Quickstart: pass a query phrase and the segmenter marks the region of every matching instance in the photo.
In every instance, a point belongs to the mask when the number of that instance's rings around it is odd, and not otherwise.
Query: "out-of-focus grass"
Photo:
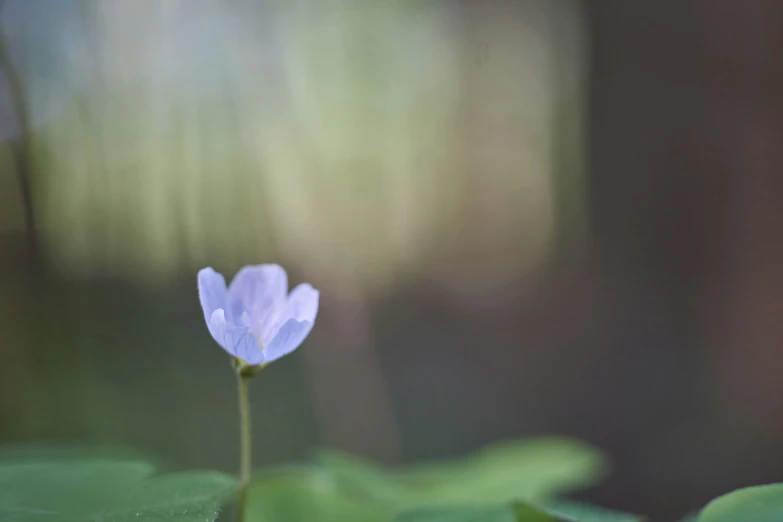
[[[205,3],[174,3],[136,8],[87,3],[84,38],[61,42],[84,79],[64,90],[34,82],[32,99],[60,109],[35,135],[36,200],[46,251],[54,264],[67,273],[115,275],[153,281],[205,263],[234,266],[251,259],[287,258],[306,271],[354,277],[373,287],[385,286],[403,273],[431,272],[449,284],[500,286],[543,263],[562,230],[560,206],[574,204],[574,198],[562,199],[557,184],[578,185],[578,163],[563,180],[554,177],[562,157],[578,155],[578,149],[561,124],[578,125],[577,119],[560,117],[562,105],[577,115],[578,74],[557,64],[576,64],[578,21],[569,10],[540,2],[514,7],[499,3],[461,8],[451,3],[346,4],[329,10],[315,2],[270,6],[260,15],[242,2],[234,12]],[[193,57],[207,51],[211,60]]]

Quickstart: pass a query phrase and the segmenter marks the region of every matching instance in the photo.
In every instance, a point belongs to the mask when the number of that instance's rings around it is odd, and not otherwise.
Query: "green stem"
[[[251,458],[251,428],[250,409],[248,393],[249,382],[252,377],[239,370],[237,370],[237,378],[240,422],[240,468],[241,490],[239,502],[239,522],[243,522],[245,509],[246,495],[246,491],[250,480],[252,459]]]

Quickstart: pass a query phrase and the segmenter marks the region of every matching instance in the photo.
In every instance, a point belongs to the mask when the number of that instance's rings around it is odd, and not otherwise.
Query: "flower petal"
[[[288,288],[287,274],[281,266],[273,264],[245,266],[239,271],[230,284],[228,291],[228,307],[227,312],[229,320],[237,324],[243,324],[242,316],[246,312],[247,325],[254,329],[268,318],[276,308],[284,306]]]
[[[264,356],[249,328],[245,326],[240,326],[234,325],[227,321],[225,317],[225,313],[223,309],[217,309],[212,314],[209,325],[210,331],[215,339],[222,348],[232,355],[247,362],[252,365],[260,364],[263,360]]]
[[[303,283],[294,288],[288,297],[288,312],[289,316],[299,321],[307,321],[314,323],[317,315],[319,304],[319,291],[313,288],[310,284]]]
[[[285,322],[271,341],[263,350],[263,363],[269,363],[290,353],[300,346],[312,329],[314,323],[309,321],[298,321],[295,319],[290,319]]]
[[[199,270],[198,277],[198,292],[206,323],[209,328],[212,315],[215,310],[226,307],[226,299],[227,293],[225,280],[223,276],[210,267]]]

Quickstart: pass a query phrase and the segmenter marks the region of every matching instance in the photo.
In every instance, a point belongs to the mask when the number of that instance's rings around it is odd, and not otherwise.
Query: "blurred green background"
[[[733,487],[783,479],[783,326],[782,159],[783,5],[775,0],[696,2],[436,0],[428,1],[6,0],[1,11],[3,39],[0,122],[0,442],[71,441],[129,446],[161,456],[176,466],[235,470],[238,454],[234,379],[227,358],[207,333],[196,295],[195,273],[208,264],[230,277],[241,265],[275,261],[288,268],[292,283],[308,281],[321,290],[321,314],[304,347],[253,381],[256,465],[305,459],[316,446],[326,445],[390,464],[456,455],[496,440],[553,433],[579,437],[607,451],[614,459],[613,475],[581,498],[625,510],[672,518]]]

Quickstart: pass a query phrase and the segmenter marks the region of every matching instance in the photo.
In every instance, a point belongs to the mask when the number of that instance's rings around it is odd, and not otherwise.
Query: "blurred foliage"
[[[254,479],[249,491],[246,512],[250,520],[257,522],[290,522],[314,520],[320,520],[324,522],[389,522],[395,514],[395,507],[393,503],[385,503],[369,496],[364,491],[351,488],[325,470],[303,467],[263,473]]]
[[[327,6],[315,1],[222,4],[205,0],[128,4],[87,1],[63,4],[56,17],[42,16],[44,2],[33,0],[26,5],[9,2],[11,48],[28,91],[32,124],[34,203],[44,249],[51,264],[67,274],[93,277],[103,274],[147,283],[202,264],[237,265],[248,259],[281,257],[311,274],[357,279],[370,288],[385,287],[400,277],[431,271],[449,285],[500,287],[541,265],[556,246],[573,239],[560,237],[581,223],[581,24],[575,2],[464,7],[448,2],[338,3]]]
[[[519,441],[493,446],[474,455],[445,462],[410,466],[400,469],[385,469],[348,455],[327,451],[317,454],[313,468],[290,468],[264,474],[253,481],[248,510],[254,520],[289,522],[313,519],[324,521],[390,521],[396,516],[395,520],[528,520],[555,521],[560,519],[544,510],[519,504],[521,500],[542,502],[596,482],[603,474],[603,459],[596,450],[576,441],[553,439]],[[521,516],[522,511],[529,511],[529,515]]]
[[[783,483],[744,488],[724,495],[714,500],[707,505],[696,520],[700,522],[778,522],[783,520]]]
[[[598,507],[577,502],[558,500],[545,506],[548,512],[557,514],[557,515],[582,522],[641,522],[646,519],[638,515],[617,512]]]
[[[155,467],[149,462],[121,457],[119,450],[52,446],[2,448],[0,452],[0,520],[18,522],[77,522],[87,520],[110,522],[212,522],[219,516],[221,505],[245,498],[243,515],[246,522],[467,522],[643,522],[645,518],[560,499],[574,489],[592,484],[602,476],[602,458],[596,450],[578,442],[559,439],[543,439],[501,444],[465,458],[395,470],[384,469],[342,454],[322,451],[311,465],[289,466],[261,471],[253,478],[244,496],[239,495],[237,479],[215,471],[193,471],[154,475]],[[718,498],[689,520],[704,522],[778,522],[783,514],[783,484],[746,488]]]
[[[394,472],[383,470],[353,458],[331,452],[321,453],[317,459],[320,464],[355,487],[377,492],[378,496],[405,506],[438,503],[483,504],[522,500],[539,501],[592,484],[603,476],[605,464],[602,455],[594,449],[576,440],[553,439],[533,439],[495,445],[466,458],[413,466]]]
[[[395,518],[395,522],[569,522],[558,516],[525,504],[516,503],[512,505],[489,506],[422,508],[401,513]]]
[[[286,467],[259,473],[248,488],[245,515],[249,521],[291,522],[317,520],[324,522],[390,522],[399,513],[399,520],[418,520],[443,519],[438,509],[458,510],[464,520],[502,520],[500,513],[516,513],[514,520],[559,520],[537,508],[517,503],[522,499],[542,501],[595,481],[600,475],[601,457],[593,448],[571,441],[555,440],[535,440],[505,444],[448,464],[452,469],[444,474],[446,463],[398,470],[385,470],[343,455],[323,451],[311,466]],[[0,468],[0,519],[33,522],[46,520],[69,521],[83,519],[197,522],[216,519],[218,504],[236,491],[236,480],[216,472],[182,472],[153,477],[154,466],[143,461],[102,456],[116,454],[115,450],[49,446],[9,448],[3,451]],[[469,492],[464,485],[472,481],[474,488]]]

